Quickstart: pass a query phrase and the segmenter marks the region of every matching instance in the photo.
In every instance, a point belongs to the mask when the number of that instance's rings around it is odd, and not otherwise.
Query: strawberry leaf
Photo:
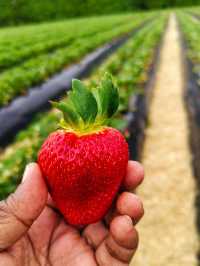
[[[99,107],[100,115],[104,116],[109,118],[112,117],[117,110],[119,105],[119,97],[118,88],[113,84],[112,77],[110,74],[106,73],[103,79],[100,84],[100,86],[96,92],[95,93],[96,98],[98,98],[97,102],[99,102]]]
[[[78,114],[80,115],[84,122],[90,122],[88,123],[94,122],[95,119],[98,111],[97,103],[95,98],[91,91],[88,90],[80,80],[78,80],[74,79],[72,82],[72,89],[73,89],[69,96],[71,101],[72,101],[75,108]]]
[[[79,122],[79,116],[68,103],[61,102],[57,103],[58,102],[52,102],[52,104],[53,106],[61,111],[62,111],[64,119],[68,124],[74,126],[72,125],[77,125]]]
[[[110,119],[114,114],[117,110],[119,103],[119,96],[117,87],[113,84],[112,77],[110,74],[106,74],[98,87],[96,86],[91,90],[87,87],[79,80],[74,79],[72,82],[72,90],[67,93],[67,100],[60,102],[52,102],[53,106],[62,111],[64,119],[61,119],[60,126],[66,130],[73,130],[79,133],[82,132],[88,132],[94,130],[99,130],[99,128],[108,125]]]
[[[128,126],[128,121],[123,119],[113,118],[110,120],[109,121],[109,126],[113,127],[121,131],[121,132],[125,132],[124,131]]]

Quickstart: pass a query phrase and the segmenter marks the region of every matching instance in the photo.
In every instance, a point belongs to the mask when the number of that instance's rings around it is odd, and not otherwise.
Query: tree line
[[[159,8],[163,8],[179,6],[197,5],[200,0],[43,0],[39,1],[35,0],[0,0],[0,24],[3,25],[14,24],[18,24],[30,22],[37,22],[60,19],[72,17],[87,16],[98,14],[102,14],[117,13],[127,11],[132,11],[140,9],[145,10]]]

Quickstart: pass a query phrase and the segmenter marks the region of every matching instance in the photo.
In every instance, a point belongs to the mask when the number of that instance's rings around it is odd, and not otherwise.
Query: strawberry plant
[[[200,26],[200,22],[197,20],[193,19],[191,15],[186,14],[182,12],[178,12],[178,17],[180,22],[181,28],[182,31],[187,42],[187,52],[188,56],[195,65],[199,64],[200,62],[200,51],[199,46]],[[194,72],[196,71],[195,67],[194,69],[193,68]]]

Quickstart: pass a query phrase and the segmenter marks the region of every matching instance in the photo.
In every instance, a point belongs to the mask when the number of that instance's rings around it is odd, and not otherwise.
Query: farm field
[[[98,80],[101,73],[108,71],[115,76],[121,88],[120,93],[120,105],[121,117],[119,113],[114,122],[119,127],[125,130],[126,126],[122,118],[122,114],[128,112],[128,100],[131,94],[142,93],[141,84],[145,81],[149,65],[152,63],[154,49],[158,42],[163,31],[166,20],[166,15],[161,18],[156,20],[149,24],[140,31],[132,38],[115,54],[102,65],[99,70],[95,70],[87,81],[91,85]],[[2,188],[0,194],[3,196],[9,192],[11,192],[15,186],[19,181],[18,178],[20,177],[27,162],[35,160],[37,156],[37,152],[41,144],[51,131],[53,131],[57,126],[57,121],[59,113],[58,114],[53,110],[44,114],[39,114],[29,126],[17,134],[15,142],[8,146],[8,147],[1,156],[0,168],[1,176],[0,184]],[[150,31],[151,26],[154,26],[154,30]],[[135,57],[130,55],[135,54]],[[3,186],[5,189],[5,193],[3,188]]]
[[[135,28],[147,18],[153,16],[150,14],[140,16],[122,15],[110,17],[102,17],[100,20],[95,18],[87,20],[81,19],[75,22],[71,21],[67,22],[43,25],[38,30],[37,26],[33,27],[29,26],[18,29],[11,29],[7,31],[4,30],[0,31],[0,59],[0,106],[6,105],[16,96],[25,93],[28,88],[44,81],[49,77],[68,65],[78,60],[84,55],[102,44],[120,36]],[[84,27],[80,26],[84,23]],[[23,47],[21,44],[23,39]],[[64,34],[66,32],[69,34]]]
[[[80,63],[82,59],[108,44],[125,37],[128,39],[121,42],[117,48],[111,49],[103,59],[91,67],[81,78],[92,91],[105,72],[110,72],[119,88],[119,109],[109,125],[120,130],[128,142],[130,153],[130,159],[141,161],[145,168],[146,180],[136,192],[144,202],[145,216],[137,226],[140,236],[140,247],[129,266],[198,266],[200,262],[199,256],[200,248],[200,206],[199,202],[200,188],[200,58],[200,7],[188,8],[163,11],[136,12],[118,15],[95,16],[90,18],[79,18],[53,22],[14,27],[7,27],[0,29],[0,114],[5,111],[23,97],[29,96],[31,90],[37,89],[56,75],[59,75],[75,64]],[[61,117],[61,113],[52,106],[38,111],[31,116],[26,124],[20,127],[13,128],[14,138],[8,138],[7,143],[0,143],[0,200],[5,198],[12,193],[20,182],[26,164],[37,160],[37,155],[42,143],[50,133],[58,128],[58,121]],[[64,103],[67,98],[66,94],[60,94],[59,98]]]

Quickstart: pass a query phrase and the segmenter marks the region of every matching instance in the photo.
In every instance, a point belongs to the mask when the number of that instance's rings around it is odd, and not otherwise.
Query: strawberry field
[[[106,72],[111,74],[115,83],[119,89],[119,109],[109,121],[108,125],[121,131],[129,146],[129,159],[141,161],[145,167],[146,181],[137,192],[144,202],[147,215],[138,227],[141,234],[141,247],[130,265],[137,266],[198,266],[200,219],[199,193],[200,189],[200,44],[200,7],[188,7],[166,10],[158,9],[151,11],[143,11],[87,17],[71,18],[61,20],[0,28],[0,199],[4,199],[13,192],[21,181],[25,166],[30,162],[37,161],[39,149],[49,134],[59,128],[58,122],[63,116],[50,101],[60,100],[63,107],[73,93],[70,94],[72,78],[80,78],[91,93]],[[68,113],[72,106],[70,101]]]
[[[158,46],[161,36],[166,25],[167,15],[163,15],[158,19],[156,18],[150,22],[139,31],[132,37],[120,48],[91,73],[89,78],[85,82],[92,86],[97,82],[102,74],[107,71],[112,73],[120,87],[120,103],[119,112],[112,122],[114,126],[122,130],[127,137],[133,132],[129,132],[128,123],[128,116],[135,112],[137,107],[134,101],[129,107],[129,99],[143,94],[145,93],[144,86],[148,79],[148,72],[153,62],[155,50]],[[21,175],[26,164],[30,161],[36,160],[38,150],[42,143],[49,133],[56,129],[59,113],[54,110],[43,113],[38,113],[31,123],[26,128],[21,130],[16,136],[14,141],[2,152],[1,157],[0,172],[1,170],[1,195],[4,196],[8,193],[11,192],[18,182]],[[143,19],[140,18],[141,23],[148,15],[145,14]],[[145,121],[146,117],[140,117]],[[49,66],[49,61],[46,61],[47,65]],[[135,24],[135,20],[133,20],[132,24]],[[13,77],[11,74],[9,77]]]

